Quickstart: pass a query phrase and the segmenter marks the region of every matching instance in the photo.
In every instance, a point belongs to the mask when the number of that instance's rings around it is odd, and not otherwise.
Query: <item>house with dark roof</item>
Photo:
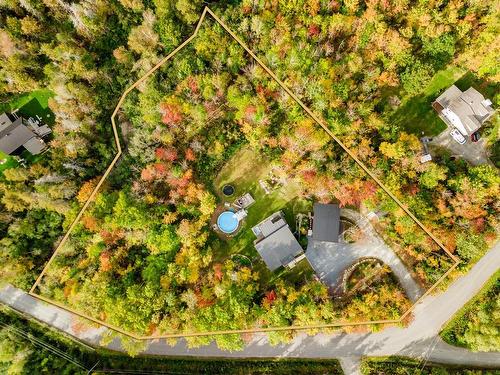
[[[9,155],[18,152],[22,147],[34,155],[38,154],[44,151],[48,147],[41,137],[43,137],[51,133],[51,129],[46,125],[40,123],[40,121],[30,117],[27,119],[17,116],[15,113],[11,114],[4,113],[0,115],[0,150]]]
[[[462,135],[466,137],[471,135],[481,128],[482,125],[491,118],[495,111],[490,100],[485,98],[482,94],[472,87],[463,92],[456,86],[452,85],[436,99],[432,105],[442,120],[448,125],[457,129]]]
[[[291,231],[289,226],[285,220],[283,212],[280,211],[273,214],[252,228],[253,233],[258,237],[254,242],[254,246],[270,270],[273,271],[281,267],[293,267],[303,253],[303,249]]]
[[[338,242],[340,231],[340,208],[338,204],[327,204],[315,203],[313,207],[312,241],[331,242]]]

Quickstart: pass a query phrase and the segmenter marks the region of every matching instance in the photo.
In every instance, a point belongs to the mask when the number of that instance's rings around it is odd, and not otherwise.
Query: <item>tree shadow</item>
[[[456,86],[461,90],[464,91],[471,87],[475,88],[482,93],[485,98],[493,99],[495,95],[499,92],[500,88],[500,84],[486,79],[480,78],[472,72],[469,71],[459,78],[454,84]]]
[[[24,117],[40,118],[42,123],[44,123],[50,126],[55,123],[55,117],[53,113],[49,107],[43,107],[36,97],[35,97],[18,109],[18,113]]]
[[[427,95],[420,94],[407,101],[394,112],[390,117],[390,121],[404,131],[417,135],[422,135],[422,133],[428,136],[433,136],[437,135],[446,129],[446,125],[439,117],[432,107],[432,103],[436,99],[438,95]]]

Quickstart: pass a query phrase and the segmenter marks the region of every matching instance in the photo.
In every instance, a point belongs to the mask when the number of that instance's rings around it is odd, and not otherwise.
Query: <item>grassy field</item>
[[[6,169],[14,167],[18,165],[18,162],[12,157],[0,151],[0,177],[2,173]]]
[[[423,92],[416,96],[402,98],[401,104],[398,108],[389,118],[390,122],[398,125],[400,129],[412,134],[421,135],[423,131],[427,136],[434,136],[446,129],[446,125],[437,115],[432,106],[432,102],[447,88],[462,77],[465,73],[464,69],[452,66],[437,72]]]
[[[53,97],[54,93],[46,88],[41,90],[36,90],[30,93],[20,94],[16,96],[7,102],[3,103],[0,103],[0,112],[8,112],[13,111],[20,108],[24,106],[29,102],[35,99],[39,102],[42,108],[48,108],[48,102],[49,98]]]
[[[464,340],[464,334],[467,332],[469,323],[476,322],[479,314],[484,314],[484,311],[489,311],[491,315],[494,315],[494,307],[500,297],[500,269],[491,277],[478,294],[457,312],[440,333],[443,340],[452,345],[469,348],[472,349],[468,342]]]
[[[220,260],[224,259],[233,254],[243,254],[251,259],[255,270],[260,272],[262,276],[262,282],[267,282],[277,277],[290,277],[300,279],[313,272],[306,260],[302,261],[292,272],[285,270],[270,273],[252,244],[255,238],[251,228],[273,213],[280,210],[284,212],[287,221],[293,232],[295,228],[295,215],[300,212],[309,212],[312,208],[312,202],[299,198],[300,188],[294,181],[275,190],[271,194],[266,194],[259,184],[259,179],[265,179],[271,169],[269,161],[246,146],[233,156],[221,170],[214,182],[214,187],[221,201],[231,202],[239,196],[248,192],[254,197],[255,203],[247,209],[248,215],[238,233],[227,241],[218,241],[214,247]],[[231,184],[235,189],[234,195],[226,199],[222,194],[222,187],[226,184]]]

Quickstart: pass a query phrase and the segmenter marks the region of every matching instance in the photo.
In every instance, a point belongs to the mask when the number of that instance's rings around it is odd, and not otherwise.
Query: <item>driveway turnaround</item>
[[[319,334],[309,337],[305,333],[299,334],[290,344],[271,346],[264,334],[256,334],[243,350],[232,352],[222,351],[213,344],[198,348],[189,348],[185,340],[179,340],[175,346],[168,345],[165,340],[149,340],[144,354],[175,356],[255,358],[343,358],[344,366],[355,367],[356,357],[400,355],[449,364],[489,367],[500,367],[500,352],[475,353],[465,349],[451,346],[443,342],[438,335],[441,328],[465,303],[478,293],[482,286],[500,267],[500,243],[497,243],[467,274],[454,281],[444,293],[427,296],[415,307],[413,320],[407,328],[389,327],[377,333],[357,333]],[[82,333],[81,327],[73,328],[79,318],[68,312],[40,301],[22,291],[11,286],[7,286],[0,290],[0,301],[5,304],[67,333],[90,345],[99,346],[100,340],[108,329],[102,328],[90,328]],[[122,351],[119,339],[115,339],[107,348]]]
[[[335,243],[329,242],[309,241],[308,247],[306,251],[306,255],[309,262],[319,278],[335,292],[341,292],[343,274],[348,267],[360,259],[369,257],[376,258],[380,260],[389,266],[405,291],[409,299],[413,302],[417,301],[423,294],[423,290],[411,276],[409,271],[398,256],[385,243],[379,236],[366,218],[354,210],[346,209],[341,209],[341,216],[353,221],[363,233],[363,239],[355,243]]]
[[[435,147],[440,147],[448,149],[452,155],[465,159],[473,165],[492,164],[488,157],[486,147],[486,142],[484,138],[482,138],[477,142],[472,142],[469,137],[464,145],[462,145],[455,141],[450,134],[453,128],[449,127],[430,141],[431,153]]]

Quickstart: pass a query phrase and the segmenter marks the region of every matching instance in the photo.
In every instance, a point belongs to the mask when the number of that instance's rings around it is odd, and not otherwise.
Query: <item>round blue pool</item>
[[[233,233],[237,228],[239,223],[238,220],[233,212],[229,211],[224,211],[226,212],[221,213],[218,218],[217,221],[217,225],[219,229],[223,232],[227,234]]]

